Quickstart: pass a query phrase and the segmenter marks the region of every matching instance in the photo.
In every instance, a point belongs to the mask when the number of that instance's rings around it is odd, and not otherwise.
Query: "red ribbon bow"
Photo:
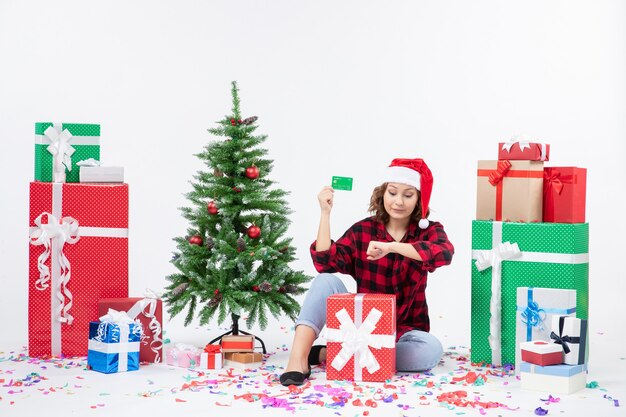
[[[204,352],[211,354],[212,353],[218,353],[222,350],[221,349],[220,345],[208,344],[207,344],[204,349]]]
[[[550,176],[545,170],[544,173],[544,193],[546,193],[552,188],[560,195],[562,191],[563,187],[563,183],[560,178],[561,174],[560,171],[553,169]]]
[[[509,160],[500,160],[498,162],[496,170],[492,172],[489,176],[489,183],[494,186],[501,181],[506,174],[510,169],[512,165]]]

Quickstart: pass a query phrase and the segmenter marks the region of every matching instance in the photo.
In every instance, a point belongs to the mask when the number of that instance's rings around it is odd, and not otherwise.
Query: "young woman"
[[[333,272],[351,275],[356,280],[358,293],[380,293],[395,294],[397,301],[396,312],[397,316],[396,363],[398,371],[421,371],[430,369],[438,363],[443,353],[442,345],[437,338],[429,333],[429,319],[425,293],[428,273],[451,262],[454,249],[440,223],[427,221],[428,207],[433,181],[431,171],[422,159],[394,159],[385,174],[384,183],[373,190],[369,209],[374,215],[356,223],[336,242],[330,239],[330,215],[333,204],[333,189],[325,186],[318,195],[321,215],[317,238],[310,250],[315,267],[320,274],[315,278],[306,296],[298,319],[289,361],[279,381],[286,386],[303,384],[310,375],[310,365],[316,365],[325,360],[326,350],[324,346],[312,346],[326,322],[326,298],[331,294],[348,292],[343,283]]]

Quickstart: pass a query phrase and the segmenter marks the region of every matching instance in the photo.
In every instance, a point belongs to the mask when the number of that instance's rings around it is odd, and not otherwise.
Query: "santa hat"
[[[426,218],[433,184],[433,177],[431,171],[423,160],[418,158],[412,159],[396,158],[391,163],[387,170],[384,178],[385,182],[396,182],[412,186],[421,192],[421,213],[422,217],[418,224],[419,228],[424,229],[428,228],[429,222]]]

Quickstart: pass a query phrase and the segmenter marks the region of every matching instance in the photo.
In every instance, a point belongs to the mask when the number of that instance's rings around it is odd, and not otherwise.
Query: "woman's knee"
[[[341,292],[343,286],[343,291],[345,291],[345,287],[339,278],[333,274],[329,273],[321,273],[316,276],[313,281],[310,289],[326,289],[330,293],[334,293]]]

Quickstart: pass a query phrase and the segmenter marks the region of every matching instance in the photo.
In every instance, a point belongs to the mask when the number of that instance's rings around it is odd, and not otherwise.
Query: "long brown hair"
[[[388,183],[386,182],[379,186],[375,187],[370,198],[369,212],[373,213],[376,220],[384,224],[389,222],[390,217],[384,207],[384,194],[387,189]],[[417,203],[415,208],[411,214],[410,219],[411,222],[418,222],[422,218],[421,195],[420,191],[417,189]],[[429,213],[428,211],[426,218]]]

